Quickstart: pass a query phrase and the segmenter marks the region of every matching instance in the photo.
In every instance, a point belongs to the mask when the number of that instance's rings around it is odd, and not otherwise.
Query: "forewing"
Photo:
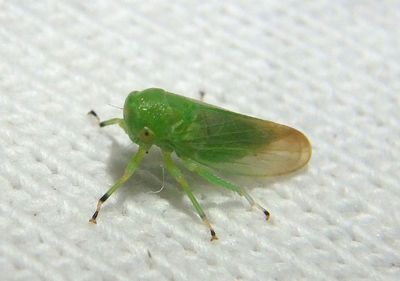
[[[211,168],[230,173],[257,176],[272,176],[284,174],[299,169],[307,163],[311,156],[311,147],[307,138],[298,130],[272,122],[258,119],[213,107],[201,106],[195,112],[190,124],[184,130],[177,132],[175,140],[175,151],[180,157],[189,158]]]

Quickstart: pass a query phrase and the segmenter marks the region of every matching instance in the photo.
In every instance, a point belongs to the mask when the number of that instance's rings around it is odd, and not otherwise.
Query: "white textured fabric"
[[[400,280],[400,159],[400,1],[274,1],[265,1],[51,1],[0,1],[0,280],[361,280]],[[170,176],[165,175],[165,189],[154,194],[163,184],[160,153],[154,148],[133,179],[105,203],[96,226],[88,223],[98,199],[121,174],[126,164],[137,148],[118,127],[97,128],[94,119],[86,116],[87,111],[94,108],[102,119],[121,116],[121,110],[108,105],[122,106],[128,92],[155,86],[196,99],[201,91],[206,91],[205,101],[228,109],[293,126],[307,133],[313,145],[313,157],[307,168],[290,176],[273,179],[246,179],[249,190],[272,214],[272,221],[266,222],[258,210],[249,208],[246,201],[234,194],[211,185],[185,171],[185,173],[221,240],[210,243],[208,231],[196,214],[189,201]]]

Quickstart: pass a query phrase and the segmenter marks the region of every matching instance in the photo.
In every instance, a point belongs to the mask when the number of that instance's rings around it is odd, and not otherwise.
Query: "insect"
[[[211,240],[218,239],[216,234],[201,206],[194,195],[182,172],[175,164],[172,158],[174,152],[182,161],[184,167],[196,173],[212,184],[234,191],[245,198],[251,205],[260,209],[268,221],[270,213],[252,198],[246,189],[220,177],[215,172],[252,176],[273,176],[285,174],[296,170],[304,166],[309,160],[311,156],[311,146],[304,134],[290,127],[236,113],[198,101],[174,94],[158,88],[150,88],[145,90],[131,92],[126,99],[123,110],[123,118],[114,118],[101,122],[94,110],[88,113],[96,117],[101,127],[112,125],[119,125],[128,135],[131,140],[139,145],[139,149],[129,162],[122,176],[116,182],[98,201],[96,210],[89,222],[95,223],[102,204],[134,174],[146,154],[152,146],[158,146],[162,152],[164,165],[189,198],[199,216],[211,232]]]

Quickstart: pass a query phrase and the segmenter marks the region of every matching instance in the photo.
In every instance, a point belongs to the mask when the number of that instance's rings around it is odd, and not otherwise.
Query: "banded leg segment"
[[[126,131],[126,126],[124,120],[125,119],[118,118],[114,118],[104,121],[100,121],[100,119],[96,112],[92,110],[87,114],[94,116],[98,122],[98,125],[101,127],[110,126],[108,125],[113,125],[117,124],[118,125],[125,131]]]
[[[245,188],[241,187],[221,178],[209,171],[209,169],[200,164],[189,159],[184,159],[183,162],[186,167],[190,170],[197,173],[202,177],[209,182],[218,186],[223,187],[238,193],[240,196],[244,196],[249,203],[252,207],[254,206],[261,210],[265,215],[267,220],[269,219],[270,213],[252,198]]]
[[[171,156],[171,154],[172,153],[163,151],[163,155],[164,161],[165,166],[170,173],[181,186],[191,201],[198,214],[203,221],[208,227],[210,229],[211,237],[211,241],[214,240],[218,239],[214,230],[208,220],[202,208],[193,194],[188,184],[181,171],[174,163]]]
[[[96,210],[94,213],[92,217],[89,221],[96,224],[96,219],[103,203],[118,189],[131,177],[136,170],[140,164],[147,150],[143,147],[139,147],[138,151],[133,157],[130,161],[125,169],[123,176],[117,180],[117,181],[98,201]]]

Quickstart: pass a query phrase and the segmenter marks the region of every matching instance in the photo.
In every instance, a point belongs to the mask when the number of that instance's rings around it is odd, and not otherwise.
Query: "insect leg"
[[[146,153],[147,149],[140,147],[138,151],[133,157],[130,161],[125,169],[123,176],[119,179],[117,181],[98,201],[96,210],[93,215],[91,219],[89,221],[93,223],[96,223],[96,219],[99,213],[101,207],[104,202],[119,188],[130,178],[138,167],[143,158]]]
[[[251,206],[254,206],[261,210],[265,215],[267,220],[269,219],[270,213],[252,198],[245,188],[239,186],[219,177],[211,172],[206,168],[202,165],[186,158],[183,162],[186,167],[190,170],[195,172],[212,184],[223,187],[238,193],[239,195],[244,196]]]
[[[203,90],[200,90],[199,93],[200,97],[200,101],[202,101],[203,103],[204,99],[204,98],[206,94]]]
[[[181,186],[191,201],[193,205],[200,217],[210,230],[211,236],[211,241],[214,240],[218,239],[214,230],[208,220],[202,208],[193,194],[188,184],[181,171],[174,163],[171,157],[171,153],[169,152],[163,152],[165,166],[170,173]]]
[[[96,112],[92,110],[87,114],[94,116],[98,122],[98,125],[101,127],[103,127],[111,125],[117,124],[123,129],[126,131],[126,126],[124,120],[125,119],[118,118],[114,118],[104,121],[100,121],[100,119]]]

